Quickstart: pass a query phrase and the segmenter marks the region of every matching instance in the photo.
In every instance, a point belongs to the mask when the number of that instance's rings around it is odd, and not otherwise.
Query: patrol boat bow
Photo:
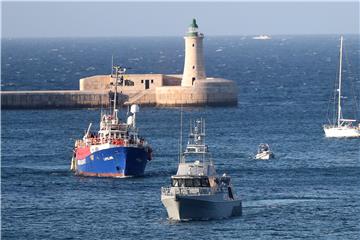
[[[205,122],[201,119],[196,121],[192,130],[189,135],[189,140],[186,149],[180,157],[177,174],[171,177],[171,187],[163,187],[161,190],[161,200],[167,211],[170,220],[201,220],[225,218],[232,216],[242,215],[242,205],[241,200],[237,198],[230,182],[230,177],[225,174],[221,177],[217,175],[214,164],[210,158],[208,147],[205,143]]]

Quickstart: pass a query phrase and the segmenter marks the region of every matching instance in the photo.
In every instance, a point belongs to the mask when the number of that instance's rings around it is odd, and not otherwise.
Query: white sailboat
[[[339,81],[337,90],[338,94],[337,114],[337,118],[336,122],[331,124],[325,125],[323,127],[325,134],[326,137],[338,138],[353,137],[360,137],[360,124],[356,125],[357,120],[353,119],[345,119],[343,118],[341,102],[342,75],[342,64],[343,40],[343,36],[341,36],[340,41],[340,53],[339,74],[338,81]]]

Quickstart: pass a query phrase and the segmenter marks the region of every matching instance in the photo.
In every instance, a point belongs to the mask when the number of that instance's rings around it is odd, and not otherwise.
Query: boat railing
[[[128,138],[114,138],[116,139],[104,138],[95,137],[93,138],[86,138],[84,142],[84,140],[76,140],[75,145],[75,147],[84,147],[90,145],[100,145],[108,143],[114,145],[116,145],[128,147],[144,147],[148,146],[148,143],[146,141],[142,140],[135,141],[127,139]]]
[[[208,195],[212,194],[217,190],[215,189],[214,189],[206,187],[162,187],[161,189],[162,195],[170,196],[181,195]]]

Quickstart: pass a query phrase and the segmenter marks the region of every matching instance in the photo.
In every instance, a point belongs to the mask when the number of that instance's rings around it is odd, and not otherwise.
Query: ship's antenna
[[[115,70],[116,78],[115,86],[114,101],[113,112],[114,116],[116,113],[114,112],[116,112],[117,96],[117,90],[118,78],[120,67],[118,66],[114,66]]]
[[[204,136],[204,144],[205,142],[205,119],[201,119],[203,120],[203,127],[202,131]]]
[[[113,66],[115,65],[113,63],[114,57],[112,53],[111,64],[111,78],[113,75]]]
[[[113,114],[112,110],[112,106],[111,102],[115,100],[110,98],[113,98],[112,93],[111,95],[112,90],[110,86],[109,99],[109,107],[111,116]],[[116,69],[114,65],[114,57],[112,53],[111,60],[111,71],[110,78],[113,79],[113,74],[115,69]]]
[[[204,145],[205,147],[204,132],[204,128],[205,122],[203,118],[201,116],[201,131],[200,133],[202,141],[203,149],[202,153],[203,151],[202,158],[204,164],[205,161],[205,149]]]
[[[189,135],[192,134],[192,120],[190,116],[189,127]]]
[[[182,160],[182,129],[183,125],[182,127],[183,123],[183,108],[181,104],[180,115],[180,136],[179,151],[179,161],[181,164]]]

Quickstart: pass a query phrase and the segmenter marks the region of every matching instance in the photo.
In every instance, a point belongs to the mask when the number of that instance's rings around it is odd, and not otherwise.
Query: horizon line
[[[0,37],[1,40],[24,39],[72,39],[77,38],[75,39],[96,38],[175,38],[182,37],[185,35],[178,36],[180,35],[146,35],[140,36],[130,35],[127,35],[123,36],[38,36],[4,37]],[[307,33],[275,34],[267,34],[261,33],[263,34],[233,34],[235,35],[215,34],[205,35],[205,37],[251,37],[261,35],[267,35],[272,37],[287,36],[326,36],[333,35],[331,36],[338,35],[351,35],[360,36],[360,33]]]

